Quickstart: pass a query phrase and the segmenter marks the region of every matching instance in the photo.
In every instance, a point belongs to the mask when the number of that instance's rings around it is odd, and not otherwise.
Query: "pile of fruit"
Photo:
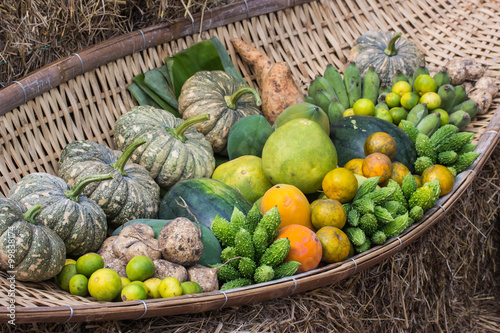
[[[349,258],[397,236],[414,223],[418,222],[440,197],[452,192],[456,175],[470,167],[479,156],[467,127],[476,115],[485,112],[498,91],[495,82],[484,76],[484,68],[471,61],[452,61],[440,72],[430,76],[422,53],[410,41],[389,32],[371,32],[357,39],[343,75],[331,64],[311,82],[304,96],[285,62],[275,63],[266,55],[241,40],[231,40],[243,61],[253,67],[261,94],[244,82],[217,39],[199,43],[167,60],[165,66],[137,76],[129,89],[140,105],[119,117],[114,126],[115,151],[95,142],[73,141],[60,152],[57,176],[44,173],[28,174],[13,186],[7,198],[0,198],[0,253],[0,268],[17,272],[18,281],[42,281],[54,278],[61,290],[102,301],[129,301],[231,289],[279,279]],[[382,50],[376,40],[385,41],[387,47]],[[476,84],[466,88],[465,80],[474,80]]]

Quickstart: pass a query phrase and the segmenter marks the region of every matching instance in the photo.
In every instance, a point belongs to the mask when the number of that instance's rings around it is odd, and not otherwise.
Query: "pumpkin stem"
[[[250,87],[245,87],[238,89],[233,95],[229,96],[224,96],[225,101],[227,106],[228,107],[234,110],[236,110],[238,106],[238,101],[240,97],[244,94],[248,93],[252,93],[254,95],[256,102],[257,106],[259,106],[262,104],[261,99],[257,91],[254,89]]]
[[[384,50],[384,53],[388,56],[395,56],[398,52],[399,51],[395,48],[395,44],[398,39],[402,36],[402,33],[400,32],[396,34],[395,34],[390,40],[387,46]]]
[[[114,178],[113,173],[109,173],[109,174],[98,175],[96,176],[92,175],[82,178],[72,189],[64,191],[65,196],[75,202],[79,202],[79,197],[87,185],[95,181],[101,181],[110,179]]]
[[[140,138],[127,147],[122,154],[115,163],[111,163],[111,166],[123,176],[127,176],[127,174],[124,169],[127,162],[132,154],[137,148],[147,142],[145,138]]]
[[[23,214],[23,218],[28,222],[32,224],[37,224],[37,222],[35,220],[35,216],[39,214],[41,212],[42,208],[41,204],[37,204],[33,206],[32,206]]]
[[[168,133],[182,142],[185,142],[186,138],[184,135],[185,131],[192,126],[196,124],[210,119],[210,115],[208,114],[202,114],[204,115],[199,115],[188,119],[183,122],[177,127],[175,129],[166,127],[166,129]]]

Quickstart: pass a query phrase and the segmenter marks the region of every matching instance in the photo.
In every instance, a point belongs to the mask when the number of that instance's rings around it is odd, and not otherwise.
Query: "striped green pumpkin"
[[[127,221],[140,218],[157,218],[160,190],[158,184],[149,176],[149,172],[143,167],[137,164],[128,162],[131,155],[138,147],[146,143],[145,139],[135,141],[125,152],[115,151],[99,143],[84,141],[74,141],[68,144],[61,153],[58,165],[58,175],[66,181],[72,187],[81,179],[88,176],[113,173],[114,178],[97,183],[92,183],[85,187],[84,192],[90,199],[98,203],[104,210],[110,228],[117,228]]]
[[[354,61],[363,75],[367,72],[370,66],[374,66],[375,70],[379,77],[381,83],[391,85],[391,79],[399,69],[403,74],[408,75],[413,72],[416,67],[425,63],[425,55],[413,42],[401,36],[401,33],[379,31],[371,30],[357,38],[350,52],[348,60],[350,62]]]
[[[37,224],[45,226],[53,230],[63,240],[67,250],[67,254],[75,257],[98,250],[107,235],[107,226],[106,215],[101,207],[82,193],[86,185],[95,182],[110,179],[112,175],[106,175],[81,179],[74,188],[70,189],[64,180],[56,176],[45,173],[33,173],[24,177],[14,185],[9,194],[9,198],[21,203],[30,208],[38,204],[42,207],[41,212],[35,218]]]
[[[23,281],[37,282],[50,279],[58,274],[64,266],[66,257],[66,249],[63,241],[54,231],[49,228],[42,225],[37,225],[34,218],[41,210],[41,205],[32,206],[28,211],[23,204],[8,198],[0,198],[0,268],[5,271],[15,271],[16,280]]]
[[[200,71],[188,79],[183,85],[179,99],[179,112],[185,120],[199,115],[208,113],[210,116],[210,120],[196,125],[196,128],[203,133],[211,144],[215,153],[227,155],[227,142],[230,129],[239,119],[243,117],[261,113],[259,107],[261,103],[260,97],[255,90],[240,82],[235,80],[232,76],[223,71]]]

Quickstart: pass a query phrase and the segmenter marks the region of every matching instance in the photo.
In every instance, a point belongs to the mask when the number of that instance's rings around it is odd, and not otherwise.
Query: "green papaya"
[[[250,155],[261,157],[263,146],[273,131],[273,128],[263,115],[259,114],[248,116],[241,118],[232,126],[228,135],[227,151],[228,151],[229,160],[235,159],[241,156]]]

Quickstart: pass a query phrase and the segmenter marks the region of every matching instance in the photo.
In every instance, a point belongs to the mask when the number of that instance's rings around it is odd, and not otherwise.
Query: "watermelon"
[[[239,192],[233,188],[219,181],[208,178],[193,178],[178,182],[167,192],[160,202],[159,215],[159,219],[173,219],[177,217],[185,217],[194,221],[195,217],[200,224],[210,228],[213,219],[218,215],[229,221],[235,207],[246,215],[253,205]],[[183,207],[184,201],[188,208]]]
[[[401,129],[395,125],[385,120],[369,116],[354,115],[343,118],[330,125],[330,138],[334,144],[337,150],[338,160],[338,166],[342,167],[349,161],[355,158],[365,158],[364,149],[364,143],[368,136],[376,132],[384,132],[390,135],[395,139],[397,146],[397,153],[393,160],[404,164],[414,174],[414,165],[417,158],[417,154],[413,143],[407,134]]]

